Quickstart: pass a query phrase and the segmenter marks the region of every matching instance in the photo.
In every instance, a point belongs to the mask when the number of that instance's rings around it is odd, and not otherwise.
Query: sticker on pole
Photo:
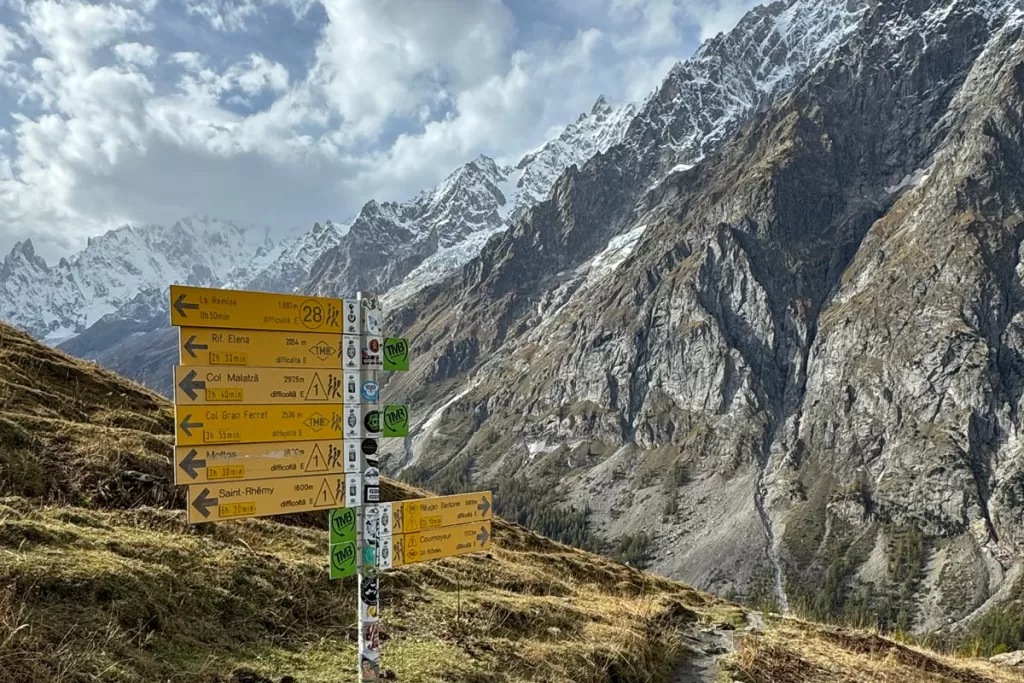
[[[383,437],[403,437],[408,436],[409,428],[409,415],[408,406],[401,404],[389,404],[384,406],[383,415]]]
[[[353,542],[333,544],[330,547],[330,579],[339,579],[355,575],[356,573],[356,544]]]
[[[409,342],[406,338],[396,337],[389,337],[384,339],[383,352],[383,370],[388,371],[408,371],[409,367]]]
[[[343,543],[355,542],[356,538],[356,510],[352,508],[338,508],[330,510],[330,541],[331,545]]]

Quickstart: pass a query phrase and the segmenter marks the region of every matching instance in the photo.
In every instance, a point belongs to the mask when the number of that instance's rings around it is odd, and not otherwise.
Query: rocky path
[[[734,651],[736,647],[735,638],[737,631],[719,626],[702,629],[696,633],[685,637],[689,646],[695,653],[680,662],[673,676],[672,683],[718,683],[718,660],[721,656]],[[738,633],[758,632],[766,625],[761,615],[750,612],[747,616],[747,626]]]

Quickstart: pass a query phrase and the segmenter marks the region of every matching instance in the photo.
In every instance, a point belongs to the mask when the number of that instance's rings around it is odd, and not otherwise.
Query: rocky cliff
[[[1024,16],[1017,1],[974,0],[849,3],[796,1],[760,8],[676,70],[636,116],[621,144],[560,176],[551,194],[454,277],[392,312],[394,324],[407,325],[419,359],[413,372],[393,378],[387,391],[406,394],[419,408],[419,430],[386,462],[389,470],[440,488],[487,481],[531,488],[537,500],[589,512],[590,528],[607,542],[641,537],[655,569],[710,588],[837,618],[869,617],[885,625],[924,630],[966,623],[1013,597],[1024,560],[1024,464],[1018,440],[1019,408],[1024,389],[1021,243],[1024,236]],[[693,73],[712,62],[733,72],[746,44],[771,54],[750,99],[727,97],[745,106],[721,110],[732,118],[708,126],[687,93],[705,83]]]

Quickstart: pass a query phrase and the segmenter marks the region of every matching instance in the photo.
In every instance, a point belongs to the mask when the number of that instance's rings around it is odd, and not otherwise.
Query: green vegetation
[[[615,559],[638,569],[644,569],[650,566],[653,559],[652,552],[653,538],[645,531],[639,531],[621,536],[611,545],[609,555]]]

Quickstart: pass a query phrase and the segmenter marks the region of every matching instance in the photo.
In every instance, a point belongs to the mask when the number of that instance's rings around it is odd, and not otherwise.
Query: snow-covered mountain
[[[389,298],[393,303],[402,300],[464,265],[479,252],[489,238],[509,226],[534,204],[546,198],[558,176],[568,167],[580,164],[622,140],[637,108],[632,102],[615,109],[600,95],[589,113],[584,113],[557,136],[523,157],[516,165],[501,165],[484,154],[453,172],[435,188],[405,202],[368,202],[352,224],[349,233],[314,265],[305,289],[323,295],[342,295],[360,290],[384,292],[398,288]]]
[[[84,250],[51,266],[35,253],[31,241],[19,242],[5,258],[0,269],[0,318],[26,329],[39,338],[55,343],[80,333],[105,315],[110,314],[145,290],[166,287],[169,282],[214,286],[221,284],[228,273],[243,263],[258,260],[276,247],[280,237],[269,228],[242,225],[213,218],[193,217],[179,221],[168,227],[159,225],[123,226],[98,237],[90,238]]]

